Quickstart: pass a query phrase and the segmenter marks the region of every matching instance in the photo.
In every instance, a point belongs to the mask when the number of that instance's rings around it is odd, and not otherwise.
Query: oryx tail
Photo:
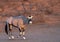
[[[10,26],[7,22],[5,25],[5,33],[8,34],[10,30]]]

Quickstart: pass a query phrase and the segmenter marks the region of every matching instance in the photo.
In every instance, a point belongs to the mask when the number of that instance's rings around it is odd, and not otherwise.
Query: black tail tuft
[[[8,34],[8,30],[7,23],[5,25],[5,30],[6,34]]]

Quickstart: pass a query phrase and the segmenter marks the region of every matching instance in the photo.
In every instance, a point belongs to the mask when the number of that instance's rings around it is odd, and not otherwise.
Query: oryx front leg
[[[23,39],[26,39],[25,34],[25,32],[23,32]]]

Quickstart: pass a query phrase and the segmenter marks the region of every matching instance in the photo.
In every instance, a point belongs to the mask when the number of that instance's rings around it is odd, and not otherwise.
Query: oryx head
[[[29,16],[27,17],[28,19],[28,24],[32,24],[32,20],[33,16]]]

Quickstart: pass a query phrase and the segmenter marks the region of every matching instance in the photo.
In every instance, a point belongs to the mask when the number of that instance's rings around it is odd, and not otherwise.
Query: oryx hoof
[[[11,36],[12,39],[14,39],[14,36]]]
[[[26,39],[26,37],[23,37],[23,39]]]
[[[8,38],[11,39],[11,37]]]

